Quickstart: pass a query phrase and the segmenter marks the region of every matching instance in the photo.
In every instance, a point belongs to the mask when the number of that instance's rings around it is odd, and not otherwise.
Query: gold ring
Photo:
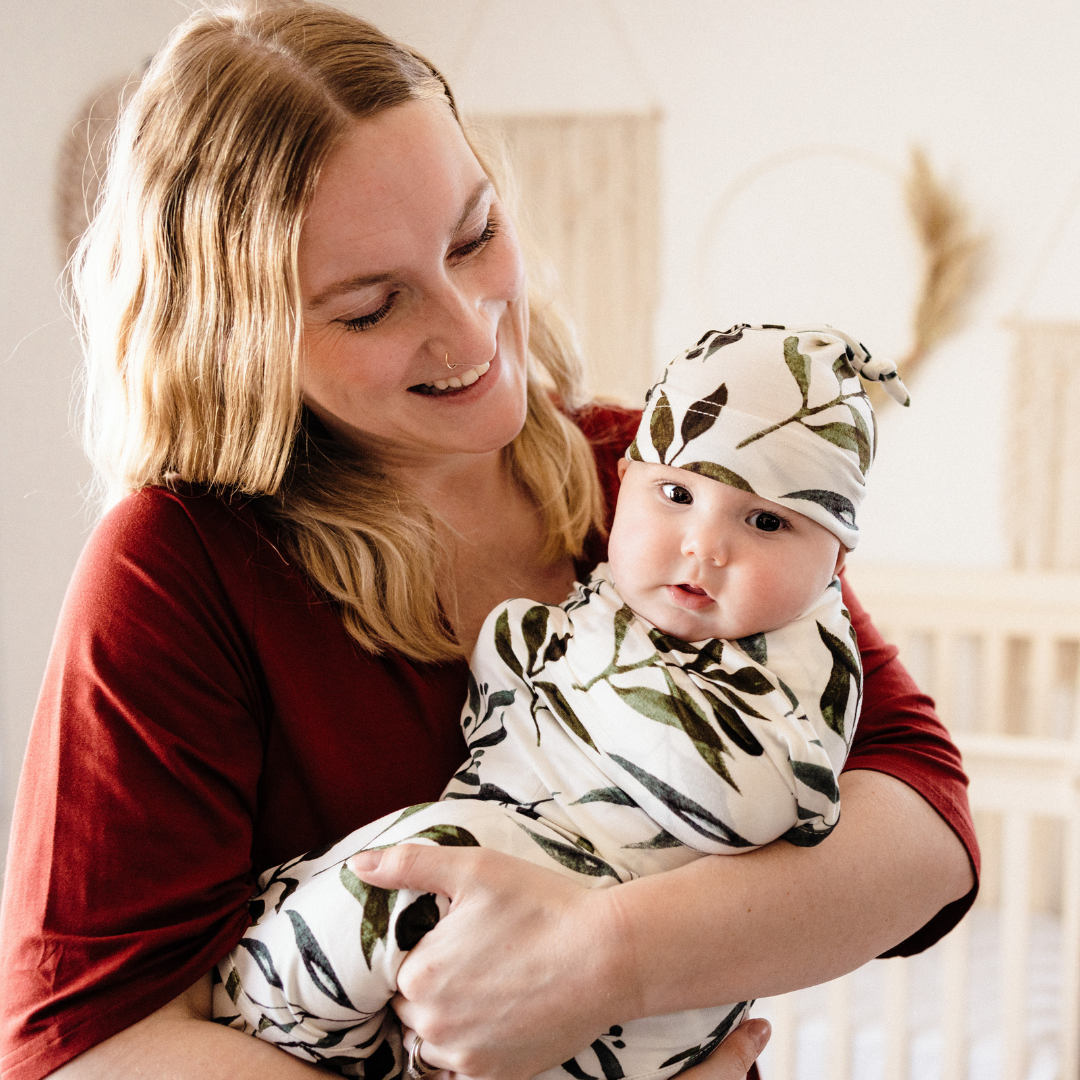
[[[417,1034],[408,1053],[406,1072],[410,1080],[421,1080],[426,1076],[439,1070],[425,1062],[421,1054],[421,1045],[424,1040]]]

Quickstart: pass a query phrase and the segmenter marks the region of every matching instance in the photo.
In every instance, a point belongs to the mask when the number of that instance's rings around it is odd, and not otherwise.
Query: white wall
[[[921,142],[938,168],[958,182],[995,242],[992,271],[968,329],[940,350],[916,384],[913,409],[884,416],[883,446],[866,509],[861,560],[996,566],[1003,558],[998,492],[1009,338],[1000,321],[1014,306],[1080,169],[1080,6],[1073,0],[915,0],[893,5],[834,0],[353,0],[348,6],[424,50],[447,71],[465,109],[477,112],[665,109],[663,291],[657,325],[658,364],[709,328],[736,321],[825,319],[858,335],[877,353],[901,353],[919,268],[893,176],[869,166],[826,155],[776,169],[737,197],[719,222],[712,221],[717,200],[744,171],[777,152],[827,143],[870,153],[902,169],[910,143]],[[58,142],[80,101],[94,86],[137,67],[185,12],[178,0],[9,0],[0,6],[0,100],[5,104],[0,146],[0,248],[4,256],[0,293],[0,762],[6,808],[65,583],[86,533],[80,491],[89,476],[71,433],[70,387],[78,356],[56,292],[57,267],[51,228],[52,175]],[[1029,304],[1029,313],[1080,318],[1080,220]]]

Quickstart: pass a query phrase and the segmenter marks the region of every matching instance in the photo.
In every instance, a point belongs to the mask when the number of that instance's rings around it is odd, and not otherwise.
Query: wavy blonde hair
[[[258,498],[259,507],[276,521],[288,553],[339,610],[349,633],[369,651],[395,650],[418,661],[452,660],[462,654],[446,614],[456,598],[437,594],[433,568],[449,565],[434,516],[419,497],[392,486],[376,462],[326,433],[303,406],[299,378],[302,343],[297,249],[301,225],[327,156],[352,123],[413,99],[444,98],[458,116],[450,88],[428,61],[359,18],[305,0],[261,0],[197,13],[180,26],[153,62],[119,123],[99,210],[72,263],[72,287],[86,355],[84,438],[107,505],[143,487],[188,483]],[[571,336],[552,308],[530,296],[528,416],[521,432],[504,451],[512,475],[539,507],[546,530],[542,560],[581,555],[589,530],[603,529],[603,502],[591,449],[581,432],[553,403],[551,389],[569,412],[583,404],[582,368]]]

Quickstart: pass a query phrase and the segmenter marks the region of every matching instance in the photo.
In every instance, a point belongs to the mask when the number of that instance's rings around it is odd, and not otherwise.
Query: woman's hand
[[[453,898],[451,913],[414,948],[398,972],[400,992],[393,1005],[404,1025],[423,1032],[422,1059],[449,1075],[480,1080],[525,1080],[571,1057],[612,1024],[642,1014],[635,983],[626,974],[633,965],[609,901],[612,889],[586,890],[562,876],[495,851],[404,845],[354,857],[350,864],[370,882],[440,892]],[[741,1080],[769,1038],[769,1025],[761,1019],[742,1024],[706,1062],[685,1074],[701,1080]],[[468,965],[460,965],[459,947],[462,938],[470,942]]]
[[[771,1027],[765,1019],[755,1018],[743,1022],[710,1056],[704,1063],[681,1074],[690,1080],[742,1080],[767,1043],[771,1035]]]
[[[480,848],[441,848],[406,844],[379,852],[362,852],[349,863],[369,883],[441,893],[452,898],[451,911],[407,956],[398,973],[399,996],[392,1003],[403,1023],[423,1035],[423,1057],[431,1064],[468,1077],[501,1080],[525,1080],[568,1059],[596,1038],[597,1033],[635,1014],[634,985],[623,973],[631,968],[607,899],[613,889],[585,889],[566,877],[511,856]]]

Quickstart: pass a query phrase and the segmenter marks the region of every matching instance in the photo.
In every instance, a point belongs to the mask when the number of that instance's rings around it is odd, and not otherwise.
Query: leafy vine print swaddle
[[[837,780],[858,718],[862,681],[857,642],[836,579],[800,618],[770,632],[732,641],[683,642],[638,618],[623,601],[604,563],[559,606],[512,599],[487,616],[471,664],[468,698],[461,721],[471,756],[436,803],[410,807],[263,874],[251,906],[253,923],[238,946],[218,965],[214,1018],[347,1076],[398,1076],[404,1065],[396,1023],[387,1008],[404,955],[447,913],[446,897],[369,887],[352,873],[345,860],[360,850],[402,843],[491,847],[536,863],[590,887],[610,887],[711,854],[737,854],[781,837],[807,847],[825,839],[840,816]],[[747,326],[707,338],[670,365],[651,397],[630,457],[680,465],[743,488],[777,482],[802,513],[808,504],[831,530],[856,536],[854,516],[863,475],[873,452],[873,417],[862,393],[843,389],[854,373],[851,344],[834,335],[824,345],[838,400],[822,396],[814,376],[823,359],[799,361],[802,333],[780,334],[781,364],[796,393],[772,395],[773,430],[750,440],[763,448],[777,433],[797,425],[843,460],[819,455],[805,487],[791,487],[780,469],[782,454],[753,470],[735,455],[752,431],[734,414],[740,364],[718,364],[717,352],[744,339]],[[737,1003],[633,1021],[612,1028],[545,1077],[663,1078],[701,1062],[742,1018],[749,1003]],[[703,394],[675,368],[693,363],[713,385]]]

